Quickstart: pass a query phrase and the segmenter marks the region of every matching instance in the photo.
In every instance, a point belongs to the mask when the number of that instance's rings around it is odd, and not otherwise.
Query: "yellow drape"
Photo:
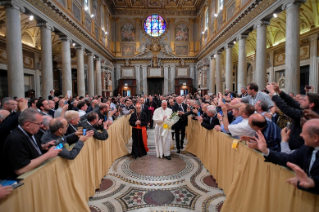
[[[276,211],[298,212],[303,211],[312,212],[319,211],[319,195],[315,195],[307,192],[296,189],[291,185],[286,183],[286,179],[290,178],[295,176],[293,172],[284,167],[269,163],[264,162],[264,157],[258,152],[250,149],[240,142],[237,150],[232,149],[232,144],[233,138],[223,133],[212,130],[209,131],[205,129],[196,121],[189,119],[186,131],[186,135],[188,142],[185,150],[197,156],[217,181],[219,187],[223,189],[226,195],[226,199],[221,212],[263,212]]]
[[[109,136],[107,140],[102,141],[91,138],[86,141],[84,146],[78,156],[73,160],[68,160],[57,157],[51,160],[47,163],[34,170],[22,175],[24,185],[14,190],[9,196],[4,199],[0,200],[0,212],[17,212],[21,211],[44,212],[56,212],[60,211],[71,212],[75,212],[90,211],[87,204],[88,199],[95,194],[95,189],[99,187],[101,180],[107,173],[109,169],[115,160],[127,154],[127,150],[125,146],[131,136],[131,128],[128,122],[130,116],[123,116],[112,124],[108,131]]]

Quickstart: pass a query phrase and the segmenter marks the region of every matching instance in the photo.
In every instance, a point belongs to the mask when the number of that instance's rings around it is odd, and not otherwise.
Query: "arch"
[[[28,32],[24,32],[22,35],[22,38],[21,39],[23,43],[33,47],[35,46],[34,43],[34,41],[32,37]]]

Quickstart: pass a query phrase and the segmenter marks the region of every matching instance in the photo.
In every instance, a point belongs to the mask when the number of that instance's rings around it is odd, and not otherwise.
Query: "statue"
[[[169,55],[171,54],[172,50],[169,44],[165,43],[162,45],[164,45],[164,49],[165,51],[164,52]]]
[[[142,43],[138,49],[139,55],[145,54],[148,50],[148,49],[145,43]]]
[[[185,66],[185,62],[183,58],[181,60],[181,66],[184,67]]]
[[[125,62],[125,66],[129,66],[130,64],[129,59],[126,59]]]

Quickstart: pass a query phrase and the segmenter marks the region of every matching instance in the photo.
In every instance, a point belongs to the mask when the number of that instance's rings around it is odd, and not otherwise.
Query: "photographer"
[[[124,115],[128,115],[134,112],[134,106],[130,103],[132,103],[130,99],[126,99],[125,102],[125,106],[122,110],[122,114]]]
[[[73,150],[69,151],[65,148],[62,148],[62,151],[57,155],[67,159],[72,160],[78,155],[81,150],[83,146],[85,141],[91,136],[92,136],[94,132],[92,131],[88,131],[85,136],[81,136],[80,138],[77,138],[77,136],[83,134],[80,132],[76,132],[64,137],[64,133],[65,135],[69,126],[69,125],[66,119],[59,117],[60,118],[55,118],[50,121],[49,127],[49,131],[45,132],[41,139],[43,145],[53,140],[55,140],[56,144],[60,143],[64,144],[75,139],[79,139],[78,140],[75,145],[72,149]]]

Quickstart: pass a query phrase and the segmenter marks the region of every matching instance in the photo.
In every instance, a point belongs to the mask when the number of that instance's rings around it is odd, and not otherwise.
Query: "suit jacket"
[[[146,104],[149,108],[152,104],[152,107],[154,107],[154,112],[157,107],[157,105],[154,99],[153,100],[152,102],[148,102],[148,104]]]
[[[204,118],[202,124],[201,122],[201,126],[202,126],[208,130],[212,130],[215,126],[215,125],[219,125],[219,121],[217,117],[217,115],[216,115],[212,117],[206,116],[208,117],[206,118]],[[212,118],[212,121],[211,119]]]
[[[104,128],[102,132],[100,132],[90,124],[89,124],[87,120],[82,121],[79,125],[79,127],[83,127],[83,129],[86,129],[88,131],[93,130],[94,132],[94,133],[93,137],[99,140],[106,140],[108,137],[107,129],[106,131]]]
[[[149,118],[150,114],[149,116],[149,112],[148,107],[145,103],[142,109],[142,112],[146,114],[147,118],[148,123],[150,121]]]
[[[182,106],[184,110],[184,114],[183,114],[178,122],[173,125],[174,127],[178,127],[178,128],[187,126],[188,124],[188,120],[187,116],[191,113],[189,111],[187,114],[187,105],[183,103],[182,102]],[[177,112],[182,111],[178,104],[176,103],[175,103],[172,108],[173,112]]]
[[[139,119],[141,122],[141,126],[147,126],[148,120],[148,119],[147,115],[143,112],[141,111],[140,117]],[[136,123],[137,119],[137,113],[135,112],[133,113],[132,113],[130,118],[129,121],[130,125],[134,127],[136,127],[135,121]]]
[[[316,154],[316,159],[314,162],[309,175],[309,168],[312,155],[314,148],[307,146],[303,145],[303,146],[292,153],[290,154],[269,150],[269,155],[264,157],[266,162],[270,162],[284,166],[286,166],[287,162],[290,162],[295,164],[305,171],[308,176],[311,176],[315,183],[315,187],[313,188],[309,188],[307,189],[300,186],[298,181],[298,188],[302,190],[317,194],[319,194],[319,150]]]

